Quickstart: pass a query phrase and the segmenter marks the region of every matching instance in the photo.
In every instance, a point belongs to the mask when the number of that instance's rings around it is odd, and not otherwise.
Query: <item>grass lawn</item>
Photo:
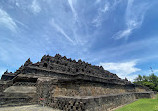
[[[115,110],[116,111],[158,111],[158,96],[157,94],[157,98],[153,99],[141,99],[137,101],[123,107],[119,109]]]

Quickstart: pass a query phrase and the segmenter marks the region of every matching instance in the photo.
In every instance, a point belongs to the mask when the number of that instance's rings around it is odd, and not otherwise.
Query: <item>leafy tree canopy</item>
[[[158,76],[156,76],[153,72],[152,74],[148,76],[142,75],[144,76],[138,75],[139,76],[135,78],[133,83],[140,85],[146,86],[155,91],[158,91]]]

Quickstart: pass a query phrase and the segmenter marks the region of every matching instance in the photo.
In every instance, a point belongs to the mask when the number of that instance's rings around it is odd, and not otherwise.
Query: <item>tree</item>
[[[142,85],[142,81],[143,79],[141,75],[138,75],[138,77],[134,79],[134,83],[141,85]]]
[[[155,91],[158,91],[158,78],[153,72],[152,74],[148,76],[142,75],[144,76],[138,75],[139,76],[135,78],[133,83],[140,85],[146,86]]]
[[[154,89],[154,91],[158,91],[158,84]]]
[[[143,82],[143,85],[148,87],[152,89],[154,89],[155,85],[154,83],[150,82]]]
[[[149,81],[155,84],[156,86],[157,84],[158,78],[153,72],[149,77]]]
[[[149,77],[144,75],[143,76],[143,81],[145,82],[149,81]]]

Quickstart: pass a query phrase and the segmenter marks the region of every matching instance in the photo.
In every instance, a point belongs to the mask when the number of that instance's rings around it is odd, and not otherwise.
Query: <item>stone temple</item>
[[[47,106],[65,111],[108,111],[121,105],[127,104],[132,102],[140,98],[150,98],[154,96],[154,94],[152,91],[145,87],[133,84],[129,81],[127,79],[123,79],[119,78],[116,74],[111,73],[108,71],[104,70],[102,66],[96,66],[92,65],[80,60],[77,61],[69,59],[58,54],[53,57],[48,55],[44,55],[41,60],[41,61],[36,63],[32,63],[29,58],[18,70],[17,69],[14,73],[6,71],[2,76],[0,82],[0,107],[7,106],[23,105],[32,104],[43,104]]]

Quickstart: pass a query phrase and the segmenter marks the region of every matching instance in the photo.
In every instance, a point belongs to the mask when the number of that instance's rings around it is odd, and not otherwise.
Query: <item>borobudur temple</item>
[[[57,54],[53,57],[46,55],[43,56],[40,62],[34,63],[33,64],[29,58],[18,70],[17,69],[14,73],[6,71],[2,76],[0,82],[0,107],[7,106],[23,105],[32,104],[41,104],[65,111],[108,111],[119,106],[130,103],[140,98],[151,98],[155,95],[151,90],[145,87],[138,85],[132,83],[126,79],[120,79],[117,75],[110,72],[106,70],[104,70],[102,66],[95,66],[80,60],[76,61],[69,58],[69,59],[64,56]]]

